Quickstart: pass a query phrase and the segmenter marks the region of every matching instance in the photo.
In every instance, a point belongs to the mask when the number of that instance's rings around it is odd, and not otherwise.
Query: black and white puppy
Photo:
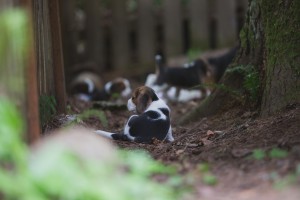
[[[72,80],[69,89],[69,94],[77,99],[84,101],[92,101],[93,99],[93,95],[98,92],[102,90],[103,86],[102,80],[100,76],[97,74],[91,71],[85,71],[77,74]]]
[[[129,80],[119,77],[110,81],[105,84],[103,89],[92,94],[92,99],[95,101],[109,100],[115,95],[117,95],[118,98],[126,99],[127,100],[132,92]]]
[[[111,100],[114,95],[118,98],[123,99],[128,99],[131,93],[131,88],[130,83],[127,79],[119,77],[112,80],[108,82],[103,86],[101,78],[96,74],[92,72],[84,72],[76,76],[72,82],[70,87],[70,91],[71,95],[78,99],[85,101],[104,101]]]
[[[142,143],[151,143],[153,139],[161,140],[165,140],[171,142],[175,140],[172,135],[172,131],[170,119],[170,110],[166,103],[161,99],[157,96],[153,89],[146,86],[142,86],[135,89],[132,95],[127,104],[128,110],[137,113],[134,115],[130,116],[124,128],[123,133],[113,133],[100,130],[94,131],[98,134],[111,139],[118,140],[132,141]]]
[[[239,47],[235,47],[221,55],[215,56],[211,56],[207,58],[201,58],[197,59],[190,63],[188,63],[183,66],[168,67],[163,65],[161,56],[156,56],[156,64],[157,68],[156,72],[157,78],[154,84],[163,87],[165,84],[165,91],[172,86],[177,87],[177,97],[178,93],[181,89],[190,89],[196,87],[200,89],[202,93],[208,96],[216,83],[220,80],[229,64],[231,63],[235,56]]]
[[[183,65],[185,66],[180,66],[168,67],[162,64],[162,58],[158,54],[155,58],[156,62],[156,68],[157,66],[156,73],[157,77],[155,83],[155,85],[162,87],[164,91],[164,93],[172,87],[176,87],[176,96],[178,97],[181,89],[190,89],[197,86],[202,90],[202,93],[207,93],[206,89],[201,85],[209,83],[207,82],[209,76],[206,63],[201,59],[196,60],[193,62]]]

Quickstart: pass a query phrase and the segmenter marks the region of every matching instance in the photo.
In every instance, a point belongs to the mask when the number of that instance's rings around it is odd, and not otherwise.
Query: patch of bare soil
[[[300,190],[296,190],[300,185],[300,105],[291,105],[274,116],[266,118],[258,118],[257,113],[241,110],[237,108],[212,117],[199,119],[198,121],[184,126],[178,126],[177,121],[183,114],[191,110],[197,105],[196,102],[183,103],[168,103],[171,108],[173,134],[176,140],[172,143],[158,142],[156,141],[152,144],[140,144],[129,142],[116,141],[115,143],[121,148],[130,149],[142,149],[147,151],[156,159],[166,164],[176,166],[179,172],[193,189],[191,194],[186,197],[186,199],[281,199],[300,199]],[[114,110],[104,109],[108,122],[108,126],[103,126],[103,124],[99,119],[94,117],[84,120],[83,125],[95,129],[100,129],[115,132],[121,132],[124,125],[130,113],[124,109],[118,110]],[[93,104],[87,103],[82,103],[72,100],[70,103],[73,112],[79,113],[86,109],[91,108]],[[274,149],[285,151],[287,155],[270,154]],[[216,179],[205,180],[208,174],[213,175]],[[209,166],[205,171],[201,166]],[[257,153],[263,153],[262,157]],[[258,157],[253,156],[256,152]]]

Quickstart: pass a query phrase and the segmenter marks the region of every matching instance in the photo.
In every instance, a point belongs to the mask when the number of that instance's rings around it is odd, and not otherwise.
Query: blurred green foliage
[[[10,92],[10,94],[15,94],[20,95],[24,90],[24,86],[23,79],[18,76],[23,73],[23,66],[25,59],[25,53],[27,49],[28,43],[28,23],[27,18],[25,12],[19,9],[8,9],[0,12],[0,86],[4,84],[5,90]]]
[[[40,118],[41,126],[44,126],[56,113],[56,100],[54,96],[41,95],[39,98],[39,108]]]
[[[28,38],[26,37],[27,25],[27,17],[25,12],[21,10],[16,9],[12,10],[13,9],[7,9],[9,10],[5,10],[0,13],[0,28],[1,32],[0,43],[0,61],[1,65],[0,66],[1,68],[6,61],[9,53],[13,52],[17,58],[15,59],[20,59],[25,52],[28,44]]]
[[[258,98],[260,86],[260,82],[259,73],[256,68],[252,65],[239,65],[232,68],[229,68],[225,71],[228,73],[238,73],[243,75],[244,76],[243,87],[248,95],[249,100],[254,103],[258,101]]]
[[[58,199],[70,200],[97,199],[108,199],[123,200],[144,199],[171,200],[180,198],[180,190],[178,190],[178,181],[173,181],[173,177],[176,172],[175,168],[167,167],[151,159],[149,155],[144,152],[131,152],[119,151],[117,162],[86,161],[83,163],[81,158],[71,152],[57,148],[52,149],[46,153],[39,157],[39,159],[31,165],[29,158],[28,148],[21,138],[24,131],[21,116],[15,106],[9,101],[4,99],[0,99],[0,193],[7,199],[39,200]],[[154,174],[162,174],[169,176],[168,181],[162,185],[151,178]]]
[[[94,117],[98,118],[103,126],[106,127],[108,126],[108,121],[104,111],[95,109],[88,109],[86,110],[85,110],[81,113],[77,115],[76,114],[76,118],[70,122],[67,126],[74,125],[80,123],[85,120],[89,119],[90,117]]]
[[[257,149],[253,150],[251,157],[257,160],[262,160],[266,158],[275,159],[279,159],[286,158],[288,155],[288,151],[278,148],[272,148],[271,150],[267,151],[261,149]]]
[[[213,186],[217,184],[218,182],[218,180],[216,176],[212,174],[211,170],[211,166],[207,163],[202,163],[197,166],[198,170],[202,173],[202,182],[207,185]]]

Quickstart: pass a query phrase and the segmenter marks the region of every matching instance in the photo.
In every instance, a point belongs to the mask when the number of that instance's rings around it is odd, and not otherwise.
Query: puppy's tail
[[[124,134],[113,133],[105,131],[99,130],[95,130],[97,131],[93,131],[97,134],[109,139],[118,140],[126,141],[130,141],[130,137],[129,139],[128,136]]]
[[[163,72],[162,71],[164,67],[162,61],[162,56],[160,55],[156,55],[155,58],[156,63],[156,67],[159,72]]]

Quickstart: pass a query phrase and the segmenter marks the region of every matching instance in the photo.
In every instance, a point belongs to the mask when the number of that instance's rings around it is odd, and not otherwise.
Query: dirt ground
[[[268,200],[281,199],[300,199],[300,104],[291,105],[272,117],[264,118],[257,117],[257,113],[237,108],[215,116],[200,119],[184,126],[177,126],[177,120],[184,114],[191,110],[197,105],[196,100],[188,103],[168,103],[171,109],[171,116],[173,132],[175,139],[174,143],[156,142],[152,144],[140,144],[128,142],[115,141],[116,145],[125,149],[142,149],[147,151],[156,159],[168,165],[175,166],[184,179],[185,184],[192,188],[191,192],[184,199],[240,199],[244,200],[253,199],[264,199]],[[91,117],[80,122],[84,126],[95,129],[100,129],[115,132],[121,132],[126,121],[130,114],[127,110],[122,107],[114,110],[104,109],[108,124],[104,127],[99,118]],[[85,110],[93,108],[93,104],[70,99],[70,110],[75,113],[81,113]],[[45,132],[61,125],[61,119],[67,116],[58,116],[44,127]],[[273,149],[282,150],[288,155],[270,155]],[[260,158],[260,152],[265,152],[264,156]]]

